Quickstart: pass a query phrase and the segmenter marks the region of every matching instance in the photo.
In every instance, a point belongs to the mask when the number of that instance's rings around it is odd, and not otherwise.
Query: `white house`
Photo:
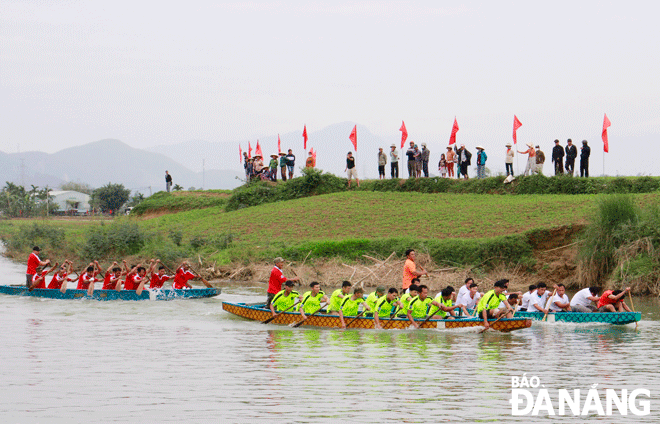
[[[90,210],[90,196],[86,194],[74,191],[51,191],[49,194],[49,202],[56,203],[59,207],[59,211],[65,211],[76,210],[79,212],[86,212]]]

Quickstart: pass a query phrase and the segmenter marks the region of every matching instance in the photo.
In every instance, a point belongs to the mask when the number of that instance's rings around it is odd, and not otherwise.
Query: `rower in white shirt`
[[[458,303],[462,303],[457,300],[466,295],[469,291],[470,289],[470,285],[474,282],[473,278],[469,277],[465,279],[465,284],[459,288],[456,301]]]
[[[570,312],[571,308],[569,298],[565,293],[565,286],[561,283],[556,286],[556,292],[550,301],[549,312]]]
[[[463,294],[459,294],[456,301],[457,304],[463,304],[468,309],[475,309],[478,302],[482,295],[478,292],[478,285],[471,279],[468,280],[472,281],[469,286],[470,286],[468,291],[464,291]]]
[[[528,310],[531,297],[535,292],[537,288],[537,286],[533,284],[529,286],[529,291],[525,293],[522,297],[522,299],[520,311],[526,311]]]
[[[598,303],[599,299],[600,287],[588,287],[590,288],[585,288],[577,292],[571,300],[570,305],[573,312],[594,312],[596,309],[595,305],[592,302]]]
[[[537,284],[536,292],[531,295],[528,308],[528,312],[539,312],[548,313],[546,306],[548,294],[546,290],[547,287],[545,283],[542,282]]]

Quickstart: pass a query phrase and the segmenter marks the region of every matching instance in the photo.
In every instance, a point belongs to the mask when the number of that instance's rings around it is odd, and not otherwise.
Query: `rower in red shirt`
[[[62,293],[66,292],[67,285],[66,283],[71,281],[75,281],[77,278],[71,278],[67,276],[71,273],[72,262],[66,259],[60,268],[57,273],[55,273],[49,284],[47,288],[50,289],[59,289]]]
[[[149,288],[152,289],[162,288],[165,282],[173,278],[175,276],[165,275],[165,266],[161,264],[158,268],[158,272],[151,275],[150,284]],[[155,263],[160,263],[159,258]]]
[[[102,280],[95,278],[101,271],[100,265],[98,264],[98,260],[90,263],[85,272],[81,274],[78,280],[77,289],[80,290],[88,290],[88,295],[91,296],[94,290],[94,283]]]
[[[102,290],[121,290],[121,283],[120,279],[122,274],[122,271],[117,262],[115,261],[106,271],[103,282]]]
[[[192,288],[193,287],[187,282],[197,277],[190,269],[190,264],[185,260],[177,270],[173,282],[173,288],[176,289]]]
[[[49,269],[42,269],[41,267],[37,267],[36,272],[33,276],[29,291],[36,289],[46,289],[45,280],[46,275],[53,271],[57,268],[58,264],[57,263]]]
[[[126,266],[126,262],[124,260],[124,265],[127,272],[126,280],[124,286],[124,290],[135,290],[137,295],[141,294],[148,279],[147,274],[152,274],[155,267],[155,261],[153,258],[148,272],[145,267],[140,264],[136,265],[129,272]]]

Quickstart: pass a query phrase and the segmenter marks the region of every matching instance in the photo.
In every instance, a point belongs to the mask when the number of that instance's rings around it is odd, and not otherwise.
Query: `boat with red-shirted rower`
[[[93,294],[90,296],[86,290],[68,289],[63,293],[57,289],[34,289],[31,291],[23,285],[0,285],[0,293],[10,295],[56,299],[83,299],[104,301],[115,300],[128,300],[132,301],[147,300],[165,300],[192,299],[213,297],[218,295],[222,292],[220,288],[167,289],[144,289],[139,296],[135,290],[94,290]]]

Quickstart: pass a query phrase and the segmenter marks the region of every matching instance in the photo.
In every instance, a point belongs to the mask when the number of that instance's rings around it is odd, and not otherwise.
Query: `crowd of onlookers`
[[[411,140],[404,159],[400,155],[396,145],[392,144],[387,155],[380,147],[378,153],[378,167],[379,179],[385,179],[386,167],[389,161],[391,178],[400,178],[399,163],[405,160],[409,178],[428,178],[430,173],[430,151],[425,143],[421,143],[421,147]],[[247,182],[256,178],[264,180],[277,181],[279,169],[282,181],[293,178],[296,157],[290,148],[287,153],[272,154],[269,164],[265,164],[262,156],[258,154],[253,157],[248,157],[248,153],[244,152],[244,165]],[[473,155],[463,144],[459,146],[455,144],[446,147],[446,152],[441,154],[438,164],[438,172],[442,178],[469,178],[469,168],[472,164]],[[527,142],[525,151],[514,150],[512,143],[506,143],[505,168],[508,182],[514,179],[513,161],[516,153],[528,156],[523,175],[542,174],[546,156],[539,146]],[[559,140],[555,140],[551,158],[554,166],[555,175],[573,175],[578,152],[577,148],[569,138],[565,147],[561,146]],[[589,166],[590,148],[587,141],[583,139],[579,154],[580,177],[589,177]],[[475,163],[478,179],[487,177],[486,162],[488,158],[484,147],[478,144]],[[347,175],[349,188],[354,177],[359,188],[355,157],[348,151],[345,171]],[[312,168],[316,166],[316,154],[311,150],[304,166]]]

